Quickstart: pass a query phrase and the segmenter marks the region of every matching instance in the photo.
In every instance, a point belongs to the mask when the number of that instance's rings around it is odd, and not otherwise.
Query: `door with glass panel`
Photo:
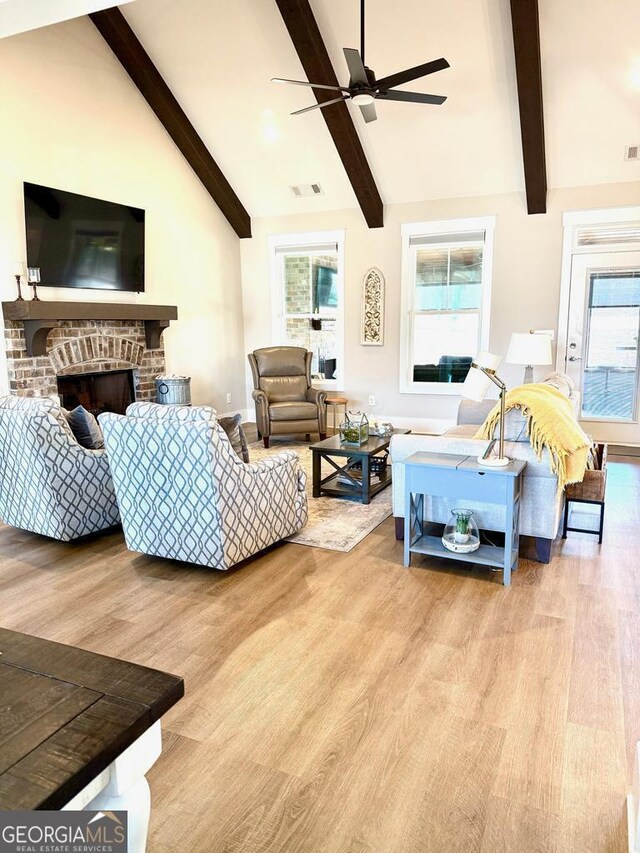
[[[640,284],[640,251],[577,254],[573,257],[565,360],[566,370],[580,391],[580,419],[585,430],[600,441],[640,444],[640,428],[638,424],[639,388]]]

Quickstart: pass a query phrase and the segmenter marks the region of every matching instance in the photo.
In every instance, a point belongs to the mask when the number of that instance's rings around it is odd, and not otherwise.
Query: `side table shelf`
[[[519,541],[519,516],[523,474],[527,462],[514,460],[505,468],[491,468],[482,466],[472,457],[456,455],[418,452],[405,460],[405,517],[404,566],[409,567],[412,554],[432,556],[503,569],[503,584],[510,585],[511,572],[517,569]],[[440,537],[426,534],[424,513],[425,496],[441,497],[473,503],[498,503],[505,507],[505,548],[482,545],[475,551],[467,554],[450,552],[443,544]]]

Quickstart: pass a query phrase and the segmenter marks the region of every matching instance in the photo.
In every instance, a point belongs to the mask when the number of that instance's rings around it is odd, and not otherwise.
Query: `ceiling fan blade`
[[[450,67],[446,59],[441,58],[386,77],[376,81],[376,87],[383,89],[389,89],[405,83]]]
[[[388,100],[439,105],[445,102],[448,96],[442,96],[402,91],[397,90],[393,90],[386,93],[379,93],[376,97],[384,100]]]
[[[377,120],[377,115],[375,105],[374,103],[364,105],[359,107],[366,123],[367,123]]]
[[[291,115],[298,115],[316,109],[323,108],[329,105],[337,103],[343,101],[348,100],[347,96],[333,99],[320,103],[315,104],[311,106],[292,112]]]
[[[359,84],[369,87],[369,82],[365,68],[358,50],[349,48],[343,48],[350,75],[350,85]]]
[[[310,87],[314,88],[348,92],[349,90],[345,87],[336,86],[321,84],[315,84],[302,81],[298,81],[282,78],[271,78],[271,82],[291,84],[296,85]]]

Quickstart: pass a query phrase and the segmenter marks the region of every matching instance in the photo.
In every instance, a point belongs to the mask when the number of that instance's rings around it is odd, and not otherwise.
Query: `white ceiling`
[[[353,207],[357,203],[319,111],[293,118],[289,112],[315,102],[309,90],[270,83],[271,76],[306,79],[274,0],[135,0],[122,11],[253,217]],[[348,105],[385,203],[504,193],[523,190],[521,147],[508,0],[393,0],[369,0],[367,7],[367,63],[381,76],[445,55],[452,68],[404,87],[450,96],[442,107],[392,103],[378,104],[378,121],[365,126],[358,109]],[[549,185],[559,187],[640,179],[640,164],[623,162],[624,145],[640,142],[640,42],[640,4],[635,0],[616,0],[615,6],[596,0],[540,0],[545,118]],[[359,47],[358,0],[312,0],[312,5],[340,81],[348,78],[341,47]],[[325,196],[297,200],[289,191],[290,184],[321,182]]]
[[[541,0],[542,59],[547,165],[550,187],[561,187],[640,180],[640,163],[624,162],[625,145],[640,144],[640,4],[637,0],[619,0],[604,2],[597,0]]]
[[[0,0],[0,38],[16,34],[60,22],[101,10],[113,5],[113,0]],[[119,0],[120,4],[131,2],[131,0]]]
[[[138,0],[122,11],[251,215],[255,216],[311,210],[353,207],[357,203],[321,115],[313,114],[302,117],[289,117],[301,94],[269,81],[275,75],[301,78],[302,70],[274,0],[164,0]],[[290,184],[321,182],[327,196],[310,199],[296,199],[289,190]]]

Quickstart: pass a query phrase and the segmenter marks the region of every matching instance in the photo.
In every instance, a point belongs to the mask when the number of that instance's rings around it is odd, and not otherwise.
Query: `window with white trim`
[[[316,385],[330,387],[337,386],[344,376],[343,353],[343,256],[344,231],[312,234],[281,235],[270,238],[272,277],[273,327],[273,344],[300,346],[312,352],[312,372]]]
[[[400,391],[408,393],[458,394],[477,351],[488,348],[494,216],[470,219],[406,224],[402,226],[402,301]]]

